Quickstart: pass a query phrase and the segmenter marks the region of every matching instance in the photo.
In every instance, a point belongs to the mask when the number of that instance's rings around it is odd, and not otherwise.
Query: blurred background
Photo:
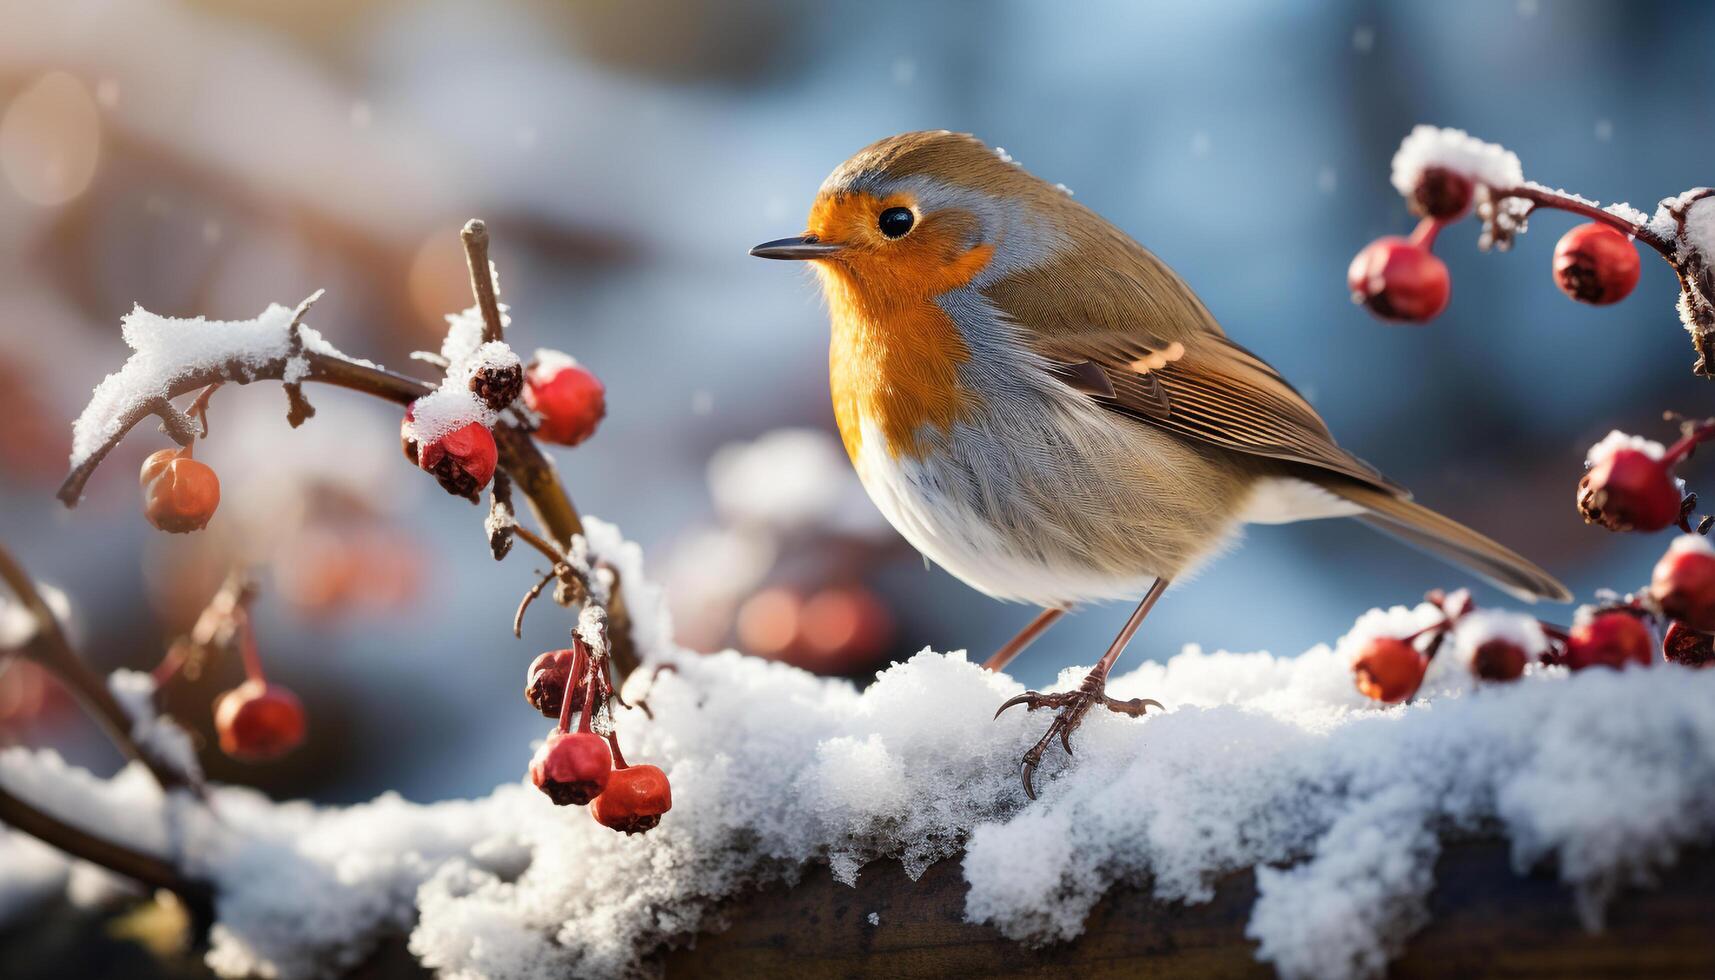
[[[445,314],[471,304],[456,230],[472,215],[489,221],[516,348],[565,348],[607,382],[610,415],[590,443],[554,454],[580,508],[621,525],[671,590],[681,640],[698,649],[744,646],[857,679],[926,645],[986,656],[1034,612],[992,602],[918,559],[878,522],[831,439],[825,315],[806,270],[747,258],[750,244],[797,232],[822,176],[874,138],[921,127],[972,131],[1075,194],[1177,267],[1231,332],[1301,386],[1348,447],[1417,491],[1419,499],[1530,554],[1581,593],[1643,582],[1662,542],[1584,527],[1571,504],[1584,448],[1615,426],[1667,437],[1662,409],[1708,415],[1665,265],[1647,258],[1637,295],[1613,309],[1574,305],[1551,284],[1550,252],[1571,219],[1545,212],[1511,254],[1479,255],[1473,221],[1441,237],[1455,285],[1450,311],[1429,328],[1382,326],[1347,300],[1344,267],[1365,241],[1412,226],[1387,174],[1396,144],[1416,122],[1457,126],[1516,150],[1534,180],[1641,207],[1712,178],[1715,7],[1591,2],[1389,4],[849,3],[500,2],[0,1],[0,540],[71,598],[83,651],[101,667],[152,667],[236,561],[261,569],[260,642],[271,674],[303,697],[312,720],[308,745],[281,763],[248,768],[209,756],[213,776],[324,801],[351,801],[393,788],[416,800],[475,794],[519,775],[544,724],[518,697],[530,657],[564,642],[569,616],[544,602],[515,641],[508,626],[536,565],[524,549],[496,567],[483,544],[482,514],[400,460],[396,408],[330,389],[309,391],[319,415],[292,433],[277,385],[221,391],[204,457],[222,476],[223,507],[204,535],[164,536],[141,520],[135,472],[166,439],[142,425],[95,477],[76,512],[55,503],[75,417],[94,384],[124,360],[119,318],[136,304],[167,315],[245,318],[327,288],[309,321],[345,350],[412,372],[411,350],[437,348]],[[1163,659],[1186,645],[1293,653],[1341,634],[1358,613],[1464,579],[1357,526],[1339,523],[1250,530],[1248,544],[1173,591],[1130,655]],[[37,676],[19,667],[0,677],[0,740],[50,744],[99,769],[117,761]],[[1096,657],[1126,614],[1114,606],[1082,611],[1016,665],[1029,684]],[[210,701],[239,677],[231,663],[174,692],[174,709],[206,734]],[[765,495],[795,481],[818,503],[796,510]]]

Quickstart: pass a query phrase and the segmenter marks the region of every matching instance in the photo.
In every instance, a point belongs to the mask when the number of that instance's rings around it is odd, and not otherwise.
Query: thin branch
[[[212,921],[213,891],[207,883],[186,877],[173,865],[158,857],[100,837],[73,825],[30,803],[0,786],[0,822],[32,836],[72,857],[87,861],[125,876],[149,887],[169,890],[176,893],[200,922]]]
[[[530,605],[538,598],[549,582],[555,580],[560,572],[560,566],[556,565],[528,590],[522,599],[516,611],[513,626],[514,638],[521,638],[522,623],[526,612]]]
[[[473,293],[483,318],[484,326],[482,341],[489,342],[503,340],[503,327],[489,259],[489,236],[485,223],[479,219],[472,219],[462,228],[461,239],[465,249]]]
[[[1675,250],[1672,244],[1645,226],[1637,224],[1579,199],[1538,185],[1526,185],[1492,190],[1495,198],[1513,197],[1531,201],[1534,205],[1570,212],[1606,225],[1651,247],[1671,263],[1675,261]]]
[[[55,613],[40,593],[33,580],[5,547],[0,544],[0,577],[35,619],[36,633],[21,651],[50,672],[77,697],[87,712],[94,717],[114,744],[126,755],[143,763],[163,788],[172,789],[187,786],[182,776],[159,762],[137,744],[132,735],[132,720],[102,680],[73,650]]]

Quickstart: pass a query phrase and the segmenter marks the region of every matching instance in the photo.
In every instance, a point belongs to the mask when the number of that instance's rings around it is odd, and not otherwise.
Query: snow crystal
[[[1522,167],[1516,155],[1500,146],[1480,140],[1460,130],[1418,124],[1403,141],[1392,162],[1392,183],[1401,194],[1409,197],[1414,192],[1423,169],[1437,166],[1465,175],[1482,184],[1500,189],[1516,186],[1523,181]]]
[[[458,364],[473,356],[482,345],[485,324],[479,307],[473,306],[461,312],[446,315],[448,328],[440,349],[441,356],[450,365]],[[508,308],[505,304],[499,304],[503,329],[511,324]]]
[[[199,372],[222,367],[234,368],[241,376],[258,371],[290,354],[289,329],[296,309],[272,303],[257,319],[234,321],[211,321],[202,317],[183,319],[153,314],[138,305],[122,319],[122,337],[133,352],[119,371],[109,375],[95,387],[90,401],[73,425],[72,467],[80,465],[119,432],[121,418],[153,400],[168,396],[174,383]],[[372,367],[372,363],[345,356],[313,329],[299,325],[299,336],[305,349]]]
[[[1599,461],[1622,449],[1629,449],[1641,452],[1653,459],[1661,459],[1666,451],[1666,447],[1659,442],[1613,429],[1609,434],[1592,446],[1587,453],[1585,463],[1587,468],[1595,465]]]
[[[414,401],[411,406],[411,420],[402,425],[402,435],[421,443],[427,443],[473,422],[492,428],[499,415],[471,390],[471,379],[480,369],[502,369],[521,365],[519,358],[504,341],[481,341],[483,325],[479,311],[474,308],[448,316],[449,328],[440,351],[447,364],[443,379],[435,391]],[[503,324],[510,321],[502,313]]]
[[[144,672],[123,669],[114,671],[108,678],[108,687],[132,723],[131,738],[151,759],[183,777],[192,784],[201,783],[202,776],[194,742],[189,733],[170,718],[161,716],[155,707],[156,682],[152,675]]]
[[[1687,244],[1701,252],[1706,258],[1706,262],[1715,263],[1715,195],[1701,197],[1689,204],[1684,215],[1684,239]]]
[[[881,918],[879,912],[872,912],[867,915],[867,920],[871,926],[879,926]]]
[[[712,499],[722,519],[735,525],[786,534],[825,530],[877,535],[885,530],[854,474],[842,448],[832,437],[818,430],[789,428],[772,431],[751,442],[732,443],[718,449],[708,463],[707,477]]]
[[[1620,202],[1606,206],[1604,210],[1613,215],[1640,227],[1648,226],[1650,218],[1643,212],[1631,206],[1625,202]]]
[[[1352,689],[1350,654],[1368,635],[1408,635],[1442,616],[1430,603],[1366,613],[1341,640],[1294,657],[1188,649],[1165,663],[1144,663],[1109,683],[1114,697],[1154,696],[1170,710],[1138,719],[1096,711],[1077,732],[1075,761],[1056,751],[1038,774],[1039,801],[1027,801],[1017,780],[1017,760],[1047,724],[1041,714],[991,715],[1020,685],[954,654],[922,653],[880,672],[867,689],[732,652],[700,657],[670,647],[660,595],[645,580],[639,554],[611,525],[589,520],[587,549],[624,578],[644,655],[678,669],[644,673],[653,715],[620,710],[614,721],[629,758],[661,765],[673,783],[674,808],[648,836],[615,835],[575,808],[557,808],[520,778],[480,800],[417,805],[390,795],[349,809],[271,803],[250,790],[214,787],[207,811],[182,794],[165,798],[138,765],[104,782],[44,752],[0,751],[0,783],[70,820],[179,863],[217,884],[221,898],[208,963],[221,974],[302,977],[350,969],[384,938],[409,930],[409,947],[426,967],[454,977],[531,978],[648,973],[648,955],[705,927],[728,898],[823,864],[849,883],[873,860],[899,859],[911,875],[962,853],[967,917],[1027,943],[1075,937],[1098,899],[1116,884],[1147,888],[1162,901],[1205,902],[1223,876],[1252,871],[1259,887],[1248,928],[1261,956],[1288,978],[1374,976],[1423,922],[1442,832],[1504,835],[1521,870],[1549,863],[1574,890],[1592,923],[1615,888],[1645,882],[1681,850],[1715,835],[1715,674],[1669,666],[1622,672],[1535,670],[1515,684],[1474,687],[1455,657],[1442,656],[1414,704],[1380,708]],[[0,895],[38,894],[53,887],[58,871],[4,862]]]

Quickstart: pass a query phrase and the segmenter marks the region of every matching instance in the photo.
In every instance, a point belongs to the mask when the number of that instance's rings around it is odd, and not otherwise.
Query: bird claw
[[[1029,691],[1009,699],[995,712],[996,719],[1009,708],[1023,704],[1028,712],[1041,708],[1056,708],[1057,714],[1047,731],[1022,757],[1020,771],[1021,782],[1027,796],[1033,800],[1037,797],[1032,778],[1047,748],[1057,736],[1068,756],[1072,755],[1071,735],[1079,727],[1087,713],[1098,704],[1112,711],[1134,717],[1142,716],[1151,706],[1164,711],[1163,705],[1153,699],[1116,700],[1105,695],[1105,679],[1092,673],[1077,690],[1045,694]]]

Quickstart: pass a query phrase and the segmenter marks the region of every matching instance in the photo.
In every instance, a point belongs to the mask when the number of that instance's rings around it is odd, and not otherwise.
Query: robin
[[[1314,408],[1265,361],[1230,339],[1186,283],[1157,257],[1091,210],[968,134],[911,132],[871,144],[833,171],[817,193],[804,234],[755,246],[755,257],[808,261],[817,273],[831,312],[830,379],[835,418],[845,447],[873,502],[913,546],[968,585],[992,597],[1042,606],[1041,614],[987,663],[1000,670],[1066,611],[1080,604],[1142,596],[1122,630],[1076,691],[1022,694],[1000,706],[1056,709],[1049,730],[1021,759],[1026,793],[1045,750],[1056,736],[1069,751],[1071,734],[1096,705],[1136,716],[1158,701],[1110,699],[1104,685],[1115,662],[1170,582],[1220,551],[1240,525],[1351,516],[1464,568],[1522,599],[1570,600],[1566,588],[1539,567],[1473,530],[1412,502],[1409,492],[1339,446]]]

